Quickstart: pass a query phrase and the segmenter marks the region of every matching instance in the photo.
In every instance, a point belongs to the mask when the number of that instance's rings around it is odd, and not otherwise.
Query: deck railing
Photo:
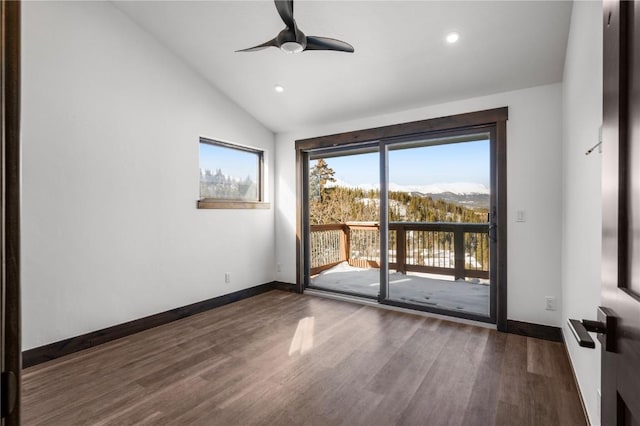
[[[389,268],[402,273],[411,272],[420,272],[454,276],[456,278],[489,278],[489,224],[453,223],[419,223],[391,222],[389,226]],[[351,266],[367,268],[380,266],[380,240],[379,224],[370,222],[348,222],[343,224],[311,225],[311,274],[314,275],[345,261]]]

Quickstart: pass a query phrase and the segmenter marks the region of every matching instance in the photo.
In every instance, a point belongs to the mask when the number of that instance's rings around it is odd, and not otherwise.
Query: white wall
[[[597,391],[600,387],[600,347],[590,350],[579,347],[566,324],[567,318],[594,319],[600,298],[601,250],[601,156],[597,151],[585,157],[586,150],[597,143],[602,114],[602,8],[600,2],[574,2],[573,6],[564,75],[563,94],[563,205],[562,234],[563,240],[562,253],[563,331],[570,356],[592,425],[599,424],[599,400]]]
[[[508,318],[540,324],[560,326],[560,311],[545,311],[545,296],[557,297],[560,307],[561,245],[561,159],[562,151],[561,84],[553,84],[406,111],[358,120],[333,124],[289,133],[276,135],[276,260],[282,267],[277,279],[287,282],[295,282],[296,203],[295,196],[295,140],[305,138],[493,108],[509,106],[509,114],[507,144],[508,170]],[[525,209],[527,219],[525,223],[515,223],[515,210]]]
[[[566,318],[592,318],[599,301],[600,257],[600,154],[584,157],[584,151],[596,142],[601,115],[601,6],[599,2],[574,2],[563,84],[549,85],[322,126],[278,135],[275,147],[272,134],[205,81],[109,3],[84,2],[72,3],[23,3],[23,255],[23,349],[31,348],[276,279],[295,283],[295,140],[310,137],[504,106],[509,106],[508,139],[508,318],[563,327],[567,337]],[[277,202],[271,210],[198,210],[198,136],[236,142],[266,150],[267,200]],[[569,336],[566,342],[592,424],[598,423],[599,351],[581,350]],[[544,296],[557,296],[562,311],[544,311]],[[526,209],[527,223],[514,222],[516,209]],[[232,284],[224,284],[224,272],[232,272]],[[281,265],[281,273],[273,274],[275,263]]]
[[[198,138],[204,136],[266,149],[267,199],[273,202],[273,134],[208,84],[108,2],[24,2],[23,9],[23,183],[22,239],[23,281],[23,349],[27,349],[274,280],[274,210],[196,210],[199,191]],[[224,272],[231,272],[231,284],[224,284]]]

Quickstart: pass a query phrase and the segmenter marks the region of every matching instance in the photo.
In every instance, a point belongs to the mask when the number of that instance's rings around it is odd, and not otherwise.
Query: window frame
[[[270,208],[270,204],[265,202],[264,185],[264,163],[265,151],[260,149],[204,137],[200,137],[198,145],[205,144],[226,148],[249,153],[256,155],[258,160],[256,181],[257,189],[257,200],[253,201],[218,198],[199,198],[197,205],[197,209],[266,209]],[[200,155],[198,157],[200,166]]]

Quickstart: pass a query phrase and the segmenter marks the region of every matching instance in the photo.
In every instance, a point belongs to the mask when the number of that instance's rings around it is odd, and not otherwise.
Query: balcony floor
[[[412,273],[404,274],[390,271],[389,280],[390,299],[425,306],[430,306],[453,311],[460,311],[489,316],[489,284],[484,280],[463,281],[444,276]],[[379,269],[366,269],[350,266],[346,261],[336,266],[319,274],[311,279],[311,284],[316,287],[328,290],[340,291],[376,297],[379,291]]]

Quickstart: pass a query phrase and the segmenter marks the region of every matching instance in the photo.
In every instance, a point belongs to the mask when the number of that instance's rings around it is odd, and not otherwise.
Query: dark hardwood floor
[[[300,425],[586,425],[563,344],[514,335],[478,327],[276,290],[26,369],[23,374],[23,425],[121,425],[144,424],[173,425],[248,425],[253,424]]]

